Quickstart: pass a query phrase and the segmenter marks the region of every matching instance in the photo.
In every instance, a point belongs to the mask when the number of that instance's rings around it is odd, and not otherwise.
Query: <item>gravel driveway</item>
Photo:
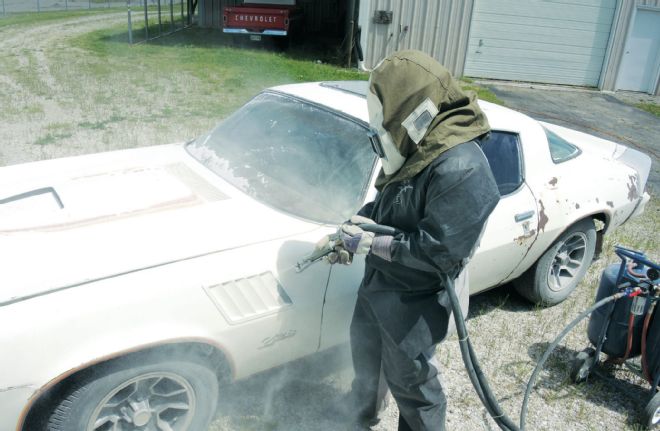
[[[20,33],[10,26],[0,30],[0,166],[42,159],[182,140],[202,132],[209,125],[192,117],[176,123],[141,120],[167,100],[167,91],[180,85],[181,77],[156,76],[157,95],[136,85],[118,70],[116,82],[98,82],[90,77],[77,75],[76,62],[103,61],[89,57],[87,52],[70,46],[69,41],[76,35],[125,22],[125,14],[83,17],[22,27]],[[594,265],[576,295],[561,305],[546,309],[533,308],[505,287],[472,298],[468,325],[478,356],[506,412],[517,419],[525,384],[540,354],[563,326],[592,302],[599,272],[608,263],[604,260]],[[327,409],[329,402],[347,390],[351,375],[347,350],[339,349],[321,356],[266,373],[225,388],[213,430],[343,430],[346,426]],[[622,370],[610,370],[586,385],[574,386],[567,382],[567,362],[571,355],[586,346],[585,325],[576,330],[549,363],[530,404],[529,430],[634,430],[636,417],[647,400],[646,388],[631,374]],[[438,358],[443,367],[444,382],[448,395],[448,430],[490,430],[495,428],[473,391],[463,367],[456,339],[452,338],[438,348]],[[560,93],[549,103],[557,107],[551,118],[563,115],[573,118],[577,115],[591,130],[604,127],[602,118],[615,119],[625,107],[618,105],[609,113],[582,112],[578,106],[566,109],[571,104]],[[631,222],[619,235],[631,243],[648,243],[648,228]],[[396,407],[391,405],[376,430],[396,430]],[[633,125],[623,136],[637,142]],[[534,103],[528,110],[532,114],[546,108]],[[643,126],[657,127],[657,120],[649,119]],[[657,129],[652,130],[653,142],[657,142]],[[615,238],[604,245],[610,249]],[[496,90],[502,99],[505,90]]]

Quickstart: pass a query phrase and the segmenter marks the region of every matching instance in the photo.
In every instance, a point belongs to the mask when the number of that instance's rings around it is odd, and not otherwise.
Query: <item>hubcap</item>
[[[588,239],[585,234],[581,232],[576,232],[570,236],[562,243],[557,251],[548,273],[548,284],[550,289],[556,293],[570,286],[580,272],[584,265],[589,263],[585,261],[586,248]]]
[[[195,406],[196,402],[194,392],[190,384],[184,379],[176,374],[165,372],[159,372],[140,375],[117,386],[98,404],[91,417],[86,431],[180,431],[187,430],[195,413]]]
[[[658,424],[660,421],[660,407],[657,407],[653,416],[652,423],[654,425]]]

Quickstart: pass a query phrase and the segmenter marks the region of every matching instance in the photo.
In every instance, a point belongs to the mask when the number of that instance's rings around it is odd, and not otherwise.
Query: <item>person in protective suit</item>
[[[478,144],[478,139],[489,133],[490,127],[473,94],[465,94],[446,69],[431,57],[419,51],[401,51],[386,58],[371,73],[367,96],[372,145],[383,163],[376,183],[378,193],[375,200],[366,205],[340,229],[341,243],[329,259],[349,263],[348,255],[366,253],[365,273],[359,290],[350,330],[351,347],[355,374],[350,397],[357,420],[364,424],[376,420],[379,382],[381,372],[399,408],[399,430],[445,430],[446,400],[438,373],[438,365],[434,358],[435,348],[447,335],[451,311],[442,279],[456,280],[475,249],[488,217],[499,201],[499,193],[487,161]],[[372,222],[397,228],[397,235],[376,235],[362,230],[357,224]]]

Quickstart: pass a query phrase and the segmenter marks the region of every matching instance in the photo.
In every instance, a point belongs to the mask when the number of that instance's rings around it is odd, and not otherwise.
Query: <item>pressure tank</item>
[[[651,376],[652,381],[658,381],[658,377],[660,373],[660,318],[657,311],[660,304],[658,304],[655,309],[653,315],[649,328],[647,336],[646,344],[647,362]]]
[[[597,346],[604,326],[607,324],[607,319],[610,312],[612,313],[602,351],[612,358],[621,358],[625,355],[627,344],[629,318],[634,298],[625,297],[595,310],[591,315],[588,327],[588,338],[593,345]],[[616,281],[621,264],[611,264],[603,271],[596,298],[596,302],[619,291]],[[629,358],[641,355],[641,337],[643,326],[644,314],[634,317],[633,326],[633,341]],[[648,310],[650,301],[645,302],[644,313]]]

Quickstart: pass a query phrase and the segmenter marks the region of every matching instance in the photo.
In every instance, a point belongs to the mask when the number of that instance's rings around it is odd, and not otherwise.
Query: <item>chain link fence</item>
[[[74,10],[97,9],[102,8],[125,7],[127,1],[115,0],[0,0],[0,14],[5,15],[13,13],[36,12]],[[156,0],[149,0],[149,3],[155,4]]]
[[[189,27],[193,21],[194,8],[191,0],[147,0],[126,0],[124,4],[127,8],[128,14],[128,44],[144,42],[174,33],[178,31]]]
[[[129,43],[143,42],[164,36],[189,27],[193,23],[194,8],[192,0],[0,0],[0,17],[15,13],[45,12],[54,11],[68,11],[119,8],[127,11],[127,37]]]

